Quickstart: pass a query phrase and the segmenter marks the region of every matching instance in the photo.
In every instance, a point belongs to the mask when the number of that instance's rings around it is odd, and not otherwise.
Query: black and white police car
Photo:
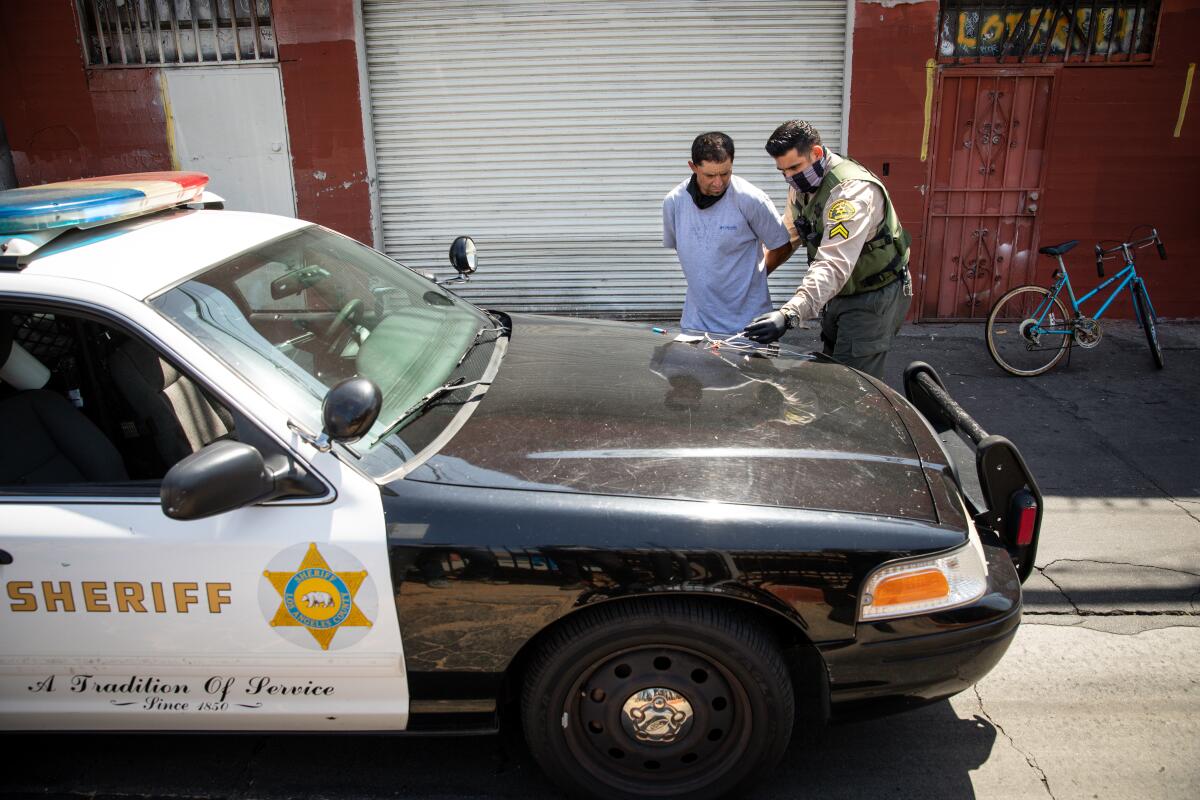
[[[198,173],[144,173],[0,192],[0,727],[11,730],[483,731],[511,719],[547,772],[570,792],[601,797],[718,797],[778,760],[793,736],[808,735],[830,720],[912,707],[954,695],[982,677],[1005,652],[1020,622],[1021,582],[1031,571],[1041,517],[1038,488],[1012,444],[979,430],[925,365],[909,367],[905,399],[878,381],[824,359],[675,342],[636,325],[485,311],[362,244],[316,225],[283,217],[218,210]],[[976,464],[955,465],[937,436],[953,429],[974,446]],[[464,275],[474,270],[474,243],[457,239],[450,257]],[[968,470],[979,475],[975,500],[962,488]]]

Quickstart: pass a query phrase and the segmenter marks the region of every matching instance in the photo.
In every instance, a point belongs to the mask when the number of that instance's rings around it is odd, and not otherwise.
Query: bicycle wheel
[[[1040,286],[1022,286],[1010,290],[997,301],[988,316],[985,335],[989,353],[997,365],[1011,374],[1023,377],[1040,375],[1054,367],[1065,355],[1071,342],[1072,319],[1063,303],[1055,296],[1048,311],[1043,315],[1041,324],[1037,326],[1034,316],[1044,304],[1049,291]],[[1042,332],[1048,329],[1061,331],[1057,333]]]
[[[1157,337],[1156,316],[1151,305],[1143,282],[1139,279],[1130,287],[1136,315],[1143,328],[1151,354],[1157,368],[1162,369],[1164,365],[1164,357]]]

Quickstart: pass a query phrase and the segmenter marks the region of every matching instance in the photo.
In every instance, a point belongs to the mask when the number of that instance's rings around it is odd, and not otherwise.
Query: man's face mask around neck
[[[703,161],[698,164],[688,161],[693,174],[688,187],[688,191],[697,206],[703,209],[713,205],[723,197],[732,179],[732,158],[723,162]]]
[[[807,155],[799,156],[794,150],[785,155],[776,158],[777,166],[784,172],[785,180],[800,193],[811,193],[819,187],[828,168],[829,152],[820,145],[816,145]]]

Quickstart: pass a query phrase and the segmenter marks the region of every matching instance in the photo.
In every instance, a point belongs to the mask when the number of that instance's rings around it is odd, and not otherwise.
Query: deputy
[[[761,343],[773,342],[801,321],[821,315],[821,334],[824,352],[840,362],[881,378],[887,352],[910,307],[912,291],[908,270],[910,236],[902,229],[885,187],[876,176],[852,159],[837,155],[823,146],[818,131],[807,121],[792,120],[778,126],[765,145],[789,185],[788,208],[785,217],[791,241],[767,253],[765,265],[769,272],[788,259],[802,243],[808,254],[809,268],[794,296],[778,310],[758,315],[746,328],[746,337]]]

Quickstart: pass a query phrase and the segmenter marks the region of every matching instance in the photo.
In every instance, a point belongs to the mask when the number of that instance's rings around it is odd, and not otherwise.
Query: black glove
[[[756,317],[746,327],[744,333],[746,338],[762,344],[767,344],[775,341],[782,337],[788,328],[786,315],[781,311],[776,310]]]

